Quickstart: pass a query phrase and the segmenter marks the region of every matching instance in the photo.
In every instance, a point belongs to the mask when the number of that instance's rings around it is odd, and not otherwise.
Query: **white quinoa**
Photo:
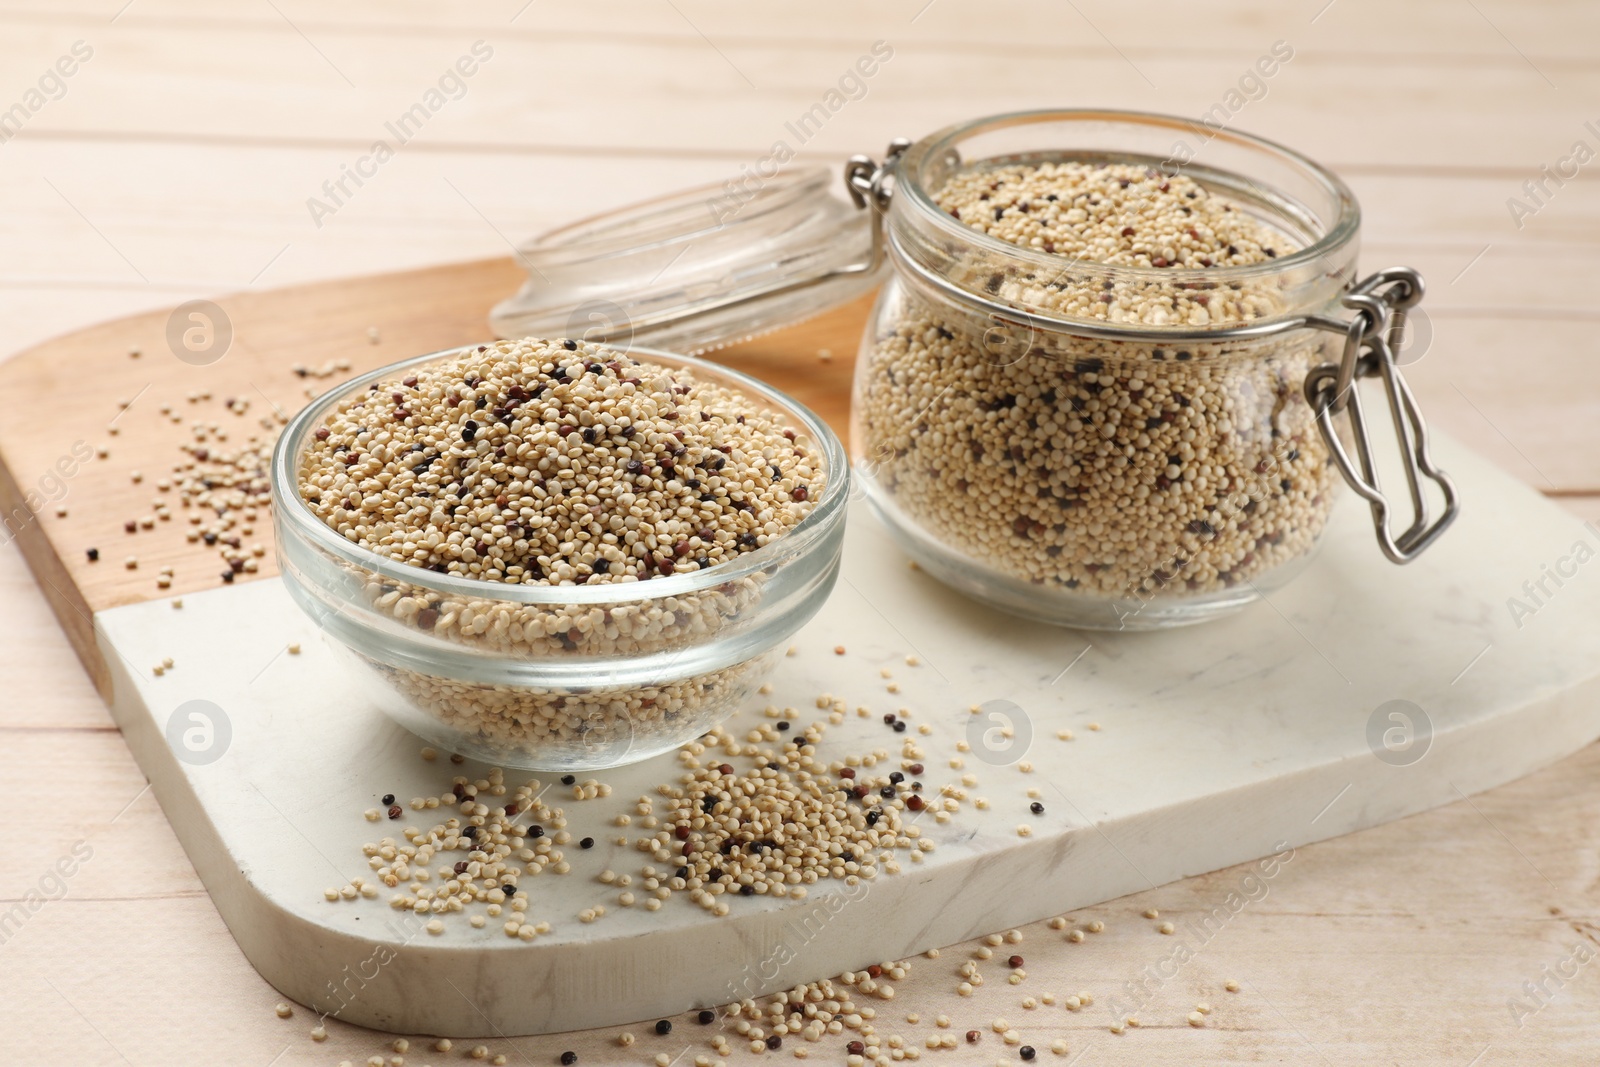
[[[776,658],[772,652],[718,671],[654,685],[590,689],[582,692],[499,684],[476,683],[420,672],[354,653],[430,718],[408,724],[423,737],[435,733],[433,723],[462,732],[509,755],[540,755],[548,760],[564,749],[574,755],[592,755],[603,749],[619,753],[652,744],[657,737],[692,735],[715,725],[726,712],[753,694]],[[449,736],[439,736],[440,744],[451,744]]]
[[[439,638],[510,658],[645,654],[703,641],[760,601],[761,577],[751,575],[685,595],[651,598],[637,583],[718,567],[783,536],[807,517],[826,484],[820,451],[807,435],[762,402],[719,383],[585,342],[530,339],[497,343],[419,367],[343,400],[312,435],[299,460],[300,495],[312,512],[347,540],[408,566],[483,582],[483,597],[450,596],[363,572],[367,601],[404,624]],[[645,688],[579,692],[477,684],[375,663],[379,670],[435,720],[514,755],[553,754],[595,731],[693,735],[754,686],[764,660]],[[597,605],[521,605],[499,597],[504,585],[615,586],[617,602]]]
[[[900,871],[897,854],[931,851],[933,845],[914,824],[916,813],[942,804],[922,795],[923,784],[904,771],[887,769],[880,775],[816,756],[827,727],[815,722],[799,731],[763,726],[760,744],[742,743],[719,728],[683,748],[684,775],[677,784],[660,786],[660,799],[641,798],[641,807],[664,803],[660,827],[652,835],[638,839],[635,847],[675,870],[660,882],[668,891],[687,891],[691,900],[712,913],[726,914],[725,895],[805,897],[806,887],[826,878],[851,885]]]
[[[776,538],[804,518],[821,487],[819,454],[773,413],[720,383],[698,380],[688,369],[659,366],[588,343],[527,340],[490,345],[453,359],[420,367],[399,381],[381,383],[337,406],[300,458],[301,494],[312,511],[349,540],[406,564],[491,582],[585,585],[636,581],[715,566]]]
[[[880,316],[879,333],[867,347],[856,404],[861,464],[886,498],[913,522],[981,568],[1049,589],[1107,598],[1205,594],[1229,589],[1308,552],[1327,519],[1334,482],[1327,451],[1300,390],[1307,370],[1324,359],[1324,336],[1304,331],[1265,340],[1160,344],[1092,340],[1038,326],[1019,349],[996,353],[992,323],[975,312],[958,310],[907,282],[903,297]],[[939,207],[989,237],[1063,257],[1059,272],[974,265],[972,277],[957,279],[1006,303],[1082,320],[1152,327],[1219,328],[1285,311],[1282,295],[1271,282],[1219,284],[1188,272],[1261,263],[1299,248],[1293,240],[1193,180],[1130,166],[1067,162],[964,168],[933,194]],[[1093,264],[1145,269],[1144,280],[1111,279]]]

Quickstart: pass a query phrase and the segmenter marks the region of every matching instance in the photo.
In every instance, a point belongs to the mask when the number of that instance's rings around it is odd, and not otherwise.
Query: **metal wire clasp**
[[[1341,300],[1356,313],[1350,321],[1323,318],[1311,319],[1309,325],[1345,334],[1345,342],[1340,362],[1316,365],[1307,375],[1303,390],[1338,469],[1353,490],[1369,503],[1380,547],[1389,559],[1398,564],[1409,563],[1438,538],[1460,512],[1453,480],[1433,463],[1428,448],[1426,424],[1395,359],[1408,310],[1422,300],[1424,281],[1416,270],[1402,267],[1383,270],[1360,281]],[[1357,380],[1376,376],[1382,379],[1410,493],[1414,521],[1400,534],[1392,534],[1389,517],[1390,505],[1379,485]],[[1428,505],[1422,490],[1422,475],[1437,484],[1444,495],[1444,513],[1430,524]],[[1348,411],[1359,471],[1335,431],[1334,417]]]
[[[874,214],[871,223],[871,241],[869,261],[858,269],[869,272],[877,269],[884,260],[886,219],[892,192],[888,180],[893,175],[900,156],[909,148],[912,142],[906,138],[896,138],[890,143],[881,164],[865,154],[852,155],[847,161],[844,170],[845,186],[855,206],[859,209],[871,208]]]

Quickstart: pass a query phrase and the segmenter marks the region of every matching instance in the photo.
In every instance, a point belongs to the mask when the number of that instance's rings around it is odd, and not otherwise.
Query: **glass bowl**
[[[849,470],[843,446],[827,425],[804,406],[749,376],[700,359],[635,347],[625,353],[735,389],[778,417],[821,453],[825,482],[811,512],[786,534],[747,554],[706,570],[627,583],[575,586],[497,583],[443,574],[399,562],[348,541],[314,514],[299,495],[298,470],[306,442],[341,400],[431,362],[447,360],[471,350],[462,348],[417,357],[362,375],[316,399],[288,424],[275,447],[270,474],[278,563],[289,594],[363,677],[372,700],[403,727],[441,748],[498,765],[541,770],[594,770],[635,762],[679,746],[724,720],[763,684],[785,642],[818,611],[837,578],[849,493]]]

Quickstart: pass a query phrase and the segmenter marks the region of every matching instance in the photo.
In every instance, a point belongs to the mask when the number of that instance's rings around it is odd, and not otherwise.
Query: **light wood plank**
[[[1128,6],[1105,0],[1079,3],[1077,13],[1045,0],[1006,0],[978,5],[920,0],[891,0],[874,6],[868,17],[904,27],[920,46],[957,49],[1008,48],[1013,53],[1077,42],[1089,24],[1105,35],[1094,39],[1102,52],[1116,47],[1134,56],[1164,52],[1239,51],[1241,42],[1270,32],[1299,31],[1323,48],[1382,63],[1394,55],[1415,63],[1436,60],[1524,63],[1517,49],[1537,62],[1581,64],[1589,58],[1584,33],[1600,25],[1591,4],[1570,0],[1525,9],[1504,0],[1480,3],[1475,13],[1450,0],[1422,0],[1399,7],[1376,0],[1340,0],[1337,11],[1324,0],[1300,0],[1267,6],[1247,0],[1215,0],[1198,19],[1187,5],[1168,2]],[[118,19],[151,26],[238,29],[280,34],[302,31],[357,36],[374,41],[454,30],[495,30],[588,38],[662,37],[695,42],[702,32],[719,40],[781,40],[802,48],[846,40],[863,15],[859,5],[840,0],[769,9],[725,5],[706,0],[684,0],[674,9],[646,0],[624,0],[609,7],[616,17],[601,27],[581,9],[560,5],[529,7],[524,0],[499,0],[466,6],[431,5],[415,0],[376,7],[346,6],[333,13],[309,0],[278,4],[293,25],[253,4],[213,4],[202,0],[145,0]],[[16,0],[0,16],[21,22],[101,25],[121,8],[121,0],[61,5],[45,0]]]
[[[712,148],[764,153],[790,121],[815,104],[875,39],[902,42],[896,56],[869,83],[865,98],[842,108],[809,143],[812,148],[836,153],[884,143],[893,134],[922,135],[958,119],[1051,103],[1039,86],[1055,83],[1063,60],[1072,63],[1074,106],[1118,106],[1196,115],[1213,107],[1275,39],[1304,40],[1306,51],[1270,81],[1267,97],[1240,110],[1232,124],[1283,140],[1333,164],[1535,168],[1565,153],[1591,116],[1583,104],[1600,86],[1600,69],[1577,63],[1561,71],[1558,92],[1466,6],[1449,17],[1452,28],[1482,37],[1495,60],[1477,54],[1446,97],[1435,91],[1441,70],[1418,64],[1384,64],[1318,52],[1308,26],[1267,24],[1240,34],[1230,54],[1162,51],[1148,56],[1109,46],[1094,24],[1064,13],[1042,20],[1080,53],[1008,49],[1004,54],[919,41],[903,15],[873,14],[860,19],[856,33],[797,51],[785,37],[705,39],[696,34],[584,37],[555,42],[530,32],[484,37],[497,52],[469,82],[466,94],[431,117],[422,135],[428,142],[642,148],[666,154]],[[72,81],[69,93],[30,121],[20,138],[117,130],[171,136],[296,140],[302,144],[337,138],[361,152],[471,45],[478,30],[387,38],[382,48],[366,48],[349,28],[295,26],[141,24],[132,13],[103,32],[101,51]],[[0,50],[8,67],[25,70],[50,62],[82,27],[25,24]],[[1015,23],[999,17],[972,29],[972,40],[1009,46]],[[580,85],[604,123],[569,105],[571,86]],[[102,119],[126,99],[139,102],[137,112],[108,127]],[[641,99],[672,99],[677,107],[663,116],[638,106]],[[1393,111],[1401,101],[1406,122],[1372,123],[1369,115]]]
[[[1292,40],[1298,57],[1235,121],[1340,165],[1368,209],[1366,262],[1413,261],[1429,273],[1440,345],[1413,372],[1431,415],[1515,470],[1520,449],[1545,473],[1594,487],[1587,295],[1600,214],[1586,181],[1570,186],[1519,233],[1503,203],[1536,168],[1564,153],[1592,113],[1600,8],[1577,0],[1518,6],[1503,0],[1373,0],[1215,1],[1196,19],[1193,5],[942,1],[899,0],[867,10],[840,0],[785,6],[625,0],[598,10],[554,3],[499,0],[471,5],[275,2],[295,25],[261,3],[140,0],[108,26],[123,0],[11,0],[0,13],[0,101],[11,102],[72,39],[92,39],[102,53],[22,137],[0,146],[0,235],[7,352],[97,319],[238,288],[289,242],[262,287],[503,253],[472,209],[439,196],[446,174],[508,235],[523,236],[574,210],[723,176],[769,141],[796,105],[807,106],[866,41],[883,35],[900,50],[866,100],[845,107],[811,148],[821,161],[1004,107],[1099,103],[1203,111],[1273,38]],[[1113,1038],[1091,1017],[1027,1015],[1030,1034],[1059,1026],[1086,1063],[1266,1062],[1565,1064],[1593,1059],[1596,985],[1585,972],[1518,1030],[1505,1002],[1595,931],[1595,748],[1539,775],[1474,801],[1303,852],[1261,906],[1248,909],[1165,991],[1146,1028]],[[142,783],[14,549],[0,546],[0,597],[7,619],[0,677],[0,794],[20,813],[71,786],[60,834],[36,819],[13,819],[1,833],[0,898],[44,874],[62,837],[86,836],[105,852],[0,952],[0,1059],[31,1063],[48,1053],[82,1062],[335,1062],[387,1051],[383,1039],[335,1025],[328,1045],[312,1045],[303,1013],[284,1023],[269,1013],[275,999],[238,954],[148,794],[113,826],[107,821]],[[303,200],[469,40],[491,34],[506,64],[442,114],[374,186],[320,232],[309,226]],[[1110,931],[1079,946],[1030,930],[1028,988],[1107,988],[1137,976],[1166,946],[1135,916],[1149,903],[1180,921],[1234,885],[1227,871],[1106,909]],[[1010,987],[993,981],[976,1001],[951,994],[960,953],[949,952],[902,985],[893,1011],[949,1012],[961,1027],[1020,1012]],[[586,1063],[630,1062],[655,1039],[644,1026],[628,1055],[597,1034],[507,1049],[514,1062],[539,1063],[572,1046]],[[54,180],[157,285],[145,285],[41,180]],[[1219,1008],[1205,1032],[1181,1026],[1181,1013],[1203,995]],[[352,93],[299,33],[363,76]],[[1454,395],[1456,385],[1518,445],[1512,450]],[[1562,498],[1577,514],[1600,519],[1600,494]],[[752,74],[752,92],[700,33]],[[1251,982],[1232,1000],[1215,985],[1230,976]],[[1453,286],[1449,280],[1487,243],[1493,249]],[[1511,319],[1555,310],[1564,320]],[[1151,90],[1118,49],[1158,84]]]

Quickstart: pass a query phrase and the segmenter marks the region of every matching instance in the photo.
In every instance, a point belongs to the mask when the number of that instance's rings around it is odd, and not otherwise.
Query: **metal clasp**
[[[1310,319],[1307,324],[1346,336],[1341,361],[1317,365],[1307,374],[1304,389],[1323,437],[1338,468],[1353,490],[1369,503],[1379,543],[1386,557],[1399,565],[1410,562],[1435,541],[1460,513],[1454,482],[1434,464],[1428,451],[1427,427],[1410,388],[1397,365],[1397,349],[1401,341],[1407,311],[1423,298],[1424,281],[1416,270],[1402,267],[1383,270],[1358,282],[1341,302],[1356,313],[1349,322],[1327,318]],[[1382,379],[1408,485],[1413,513],[1412,524],[1398,535],[1390,532],[1390,504],[1379,485],[1357,380],[1376,376]],[[1421,481],[1424,476],[1441,488],[1445,503],[1444,514],[1431,523]],[[1333,417],[1348,411],[1357,456],[1355,465],[1336,432]]]
[[[852,155],[845,164],[844,177],[846,188],[857,209],[871,208],[875,215],[870,222],[871,242],[868,262],[847,269],[854,272],[873,272],[882,264],[885,252],[886,220],[893,188],[886,183],[894,173],[899,157],[913,144],[908,138],[895,138],[891,142],[881,164],[865,154]]]

